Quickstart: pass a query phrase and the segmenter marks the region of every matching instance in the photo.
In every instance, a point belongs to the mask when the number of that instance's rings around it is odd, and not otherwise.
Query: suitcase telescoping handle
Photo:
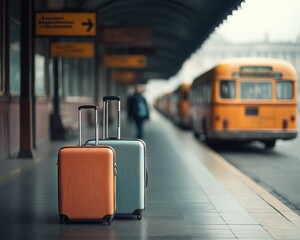
[[[107,139],[109,137],[108,134],[108,102],[111,101],[118,101],[118,106],[117,123],[117,139],[120,139],[120,128],[121,122],[120,124],[121,103],[120,97],[116,96],[107,96],[103,97],[103,134],[103,139]]]
[[[82,125],[81,110],[84,109],[94,109],[95,111],[95,142],[96,140],[95,145],[98,146],[98,107],[95,105],[82,105],[78,107],[78,113],[79,137],[79,146],[83,145],[82,144]]]

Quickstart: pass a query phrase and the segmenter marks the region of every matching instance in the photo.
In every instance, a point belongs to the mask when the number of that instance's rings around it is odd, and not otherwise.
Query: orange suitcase
[[[116,188],[116,172],[115,153],[112,147],[106,146],[81,146],[81,110],[93,108],[96,113],[96,126],[95,131],[96,139],[98,139],[97,107],[93,105],[84,105],[78,107],[79,129],[79,146],[68,146],[60,148],[58,155],[58,181],[59,209],[60,223],[66,223],[70,220],[106,220],[110,226],[114,216],[116,204],[115,194]]]

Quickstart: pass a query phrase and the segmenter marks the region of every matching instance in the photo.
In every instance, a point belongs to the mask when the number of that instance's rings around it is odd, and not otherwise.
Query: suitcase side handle
[[[108,102],[111,101],[118,101],[118,105],[117,124],[117,139],[121,139],[120,134],[121,122],[120,118],[121,114],[121,100],[119,96],[106,96],[104,97],[103,98],[103,139],[107,139],[109,137],[108,134]]]
[[[82,105],[78,107],[78,120],[79,140],[79,146],[83,145],[82,144],[82,123],[81,110],[84,109],[94,109],[95,111],[95,145],[98,146],[98,107],[95,105]]]

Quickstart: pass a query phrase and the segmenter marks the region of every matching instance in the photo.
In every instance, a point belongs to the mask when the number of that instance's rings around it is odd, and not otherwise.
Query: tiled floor
[[[40,147],[37,151],[35,160],[4,160],[0,162],[0,239],[127,239],[196,239],[220,239],[224,240],[239,239],[300,239],[300,218],[295,214],[257,185],[226,162],[218,155],[194,139],[191,133],[177,129],[158,114],[153,112],[151,120],[146,126],[147,161],[149,176],[149,183],[147,191],[147,207],[142,220],[138,221],[133,219],[116,219],[110,227],[100,222],[78,223],[73,223],[65,225],[58,224],[57,196],[57,172],[56,165],[57,151],[61,146],[73,143],[55,142]],[[123,125],[123,136],[130,137],[134,136],[132,124]]]

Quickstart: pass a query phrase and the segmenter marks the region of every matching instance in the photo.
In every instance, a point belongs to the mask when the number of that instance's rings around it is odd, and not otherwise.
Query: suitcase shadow
[[[122,220],[120,221],[125,220],[131,220],[135,221],[140,220],[142,219],[138,219],[136,215],[116,215],[114,218],[114,220]]]

